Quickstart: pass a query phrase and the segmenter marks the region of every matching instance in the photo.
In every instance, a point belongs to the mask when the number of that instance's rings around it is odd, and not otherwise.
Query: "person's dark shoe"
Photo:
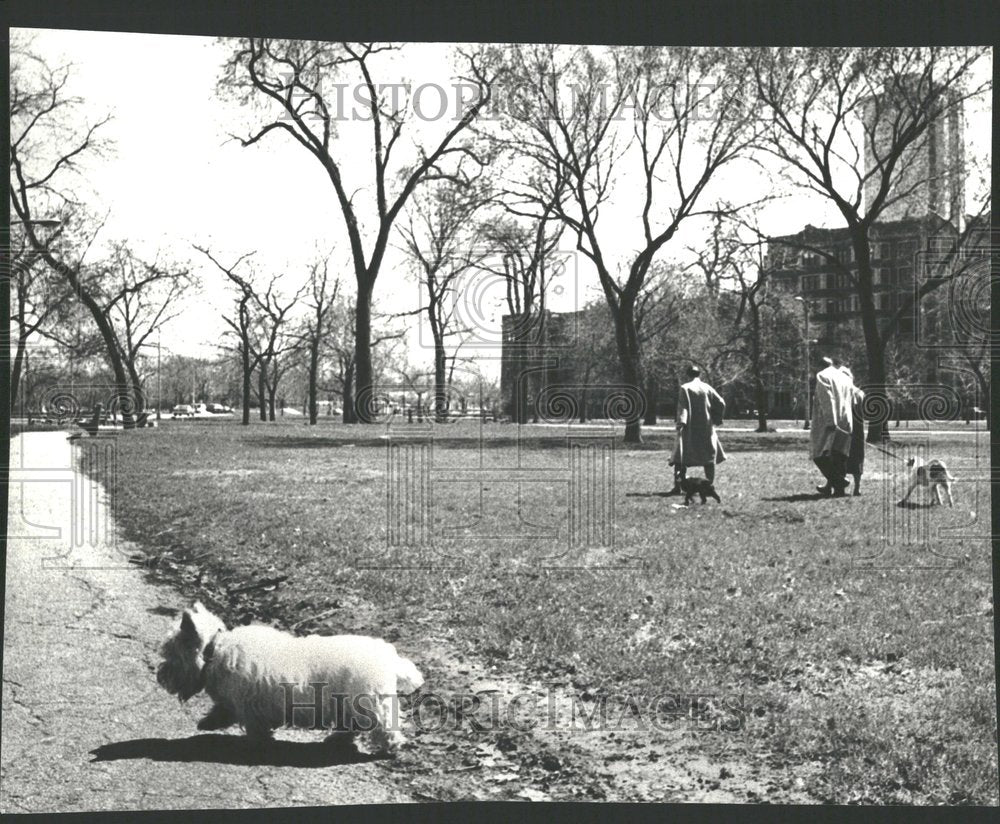
[[[816,488],[818,493],[824,496],[829,496],[833,490],[832,486],[829,483],[820,487],[819,484]]]
[[[846,488],[834,488],[832,497],[839,498],[846,497]]]

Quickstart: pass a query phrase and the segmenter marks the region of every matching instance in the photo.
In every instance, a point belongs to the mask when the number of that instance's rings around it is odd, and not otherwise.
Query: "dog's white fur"
[[[942,461],[934,460],[925,463],[919,458],[912,457],[907,460],[907,465],[914,468],[914,475],[910,486],[902,502],[908,501],[913,491],[919,486],[930,487],[933,493],[933,498],[939,505],[943,505],[942,490],[945,494],[951,507],[954,507],[951,484],[958,479],[950,475],[946,466]]]
[[[284,726],[335,727],[334,739],[350,738],[358,731],[371,730],[377,748],[392,751],[405,740],[400,729],[395,697],[420,689],[424,679],[412,661],[398,655],[393,645],[381,639],[354,635],[298,637],[260,624],[229,629],[200,603],[185,611],[176,630],[164,643],[157,679],[161,686],[184,701],[204,688],[215,704],[199,724],[199,729],[218,729],[239,723],[251,739],[269,739],[274,729]],[[306,709],[288,713],[290,703]],[[317,700],[324,718],[315,719]]]

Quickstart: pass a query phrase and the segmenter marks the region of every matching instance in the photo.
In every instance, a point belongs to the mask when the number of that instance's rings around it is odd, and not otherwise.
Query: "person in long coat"
[[[860,481],[863,474],[865,454],[865,438],[863,414],[863,405],[865,393],[854,384],[853,372],[845,365],[840,368],[850,379],[853,385],[852,410],[852,430],[850,447],[845,466],[846,473],[853,477],[854,484],[853,495],[860,496]]]
[[[686,372],[689,381],[681,385],[677,407],[677,425],[678,437],[671,463],[674,467],[674,493],[678,492],[688,467],[703,467],[705,477],[710,483],[714,482],[716,465],[724,461],[726,457],[716,431],[723,421],[725,410],[725,402],[716,390],[700,379],[700,370],[692,365]]]
[[[817,488],[822,494],[843,497],[848,483],[845,477],[847,469],[846,464],[850,451],[853,423],[854,386],[850,378],[830,358],[823,358],[828,365],[816,375],[810,438],[810,456],[826,479],[826,484]]]

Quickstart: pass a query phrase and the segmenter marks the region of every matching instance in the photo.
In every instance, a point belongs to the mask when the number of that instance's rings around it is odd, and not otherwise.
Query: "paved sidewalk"
[[[126,562],[128,546],[116,541],[113,520],[102,519],[106,504],[102,490],[72,471],[71,444],[63,432],[24,433],[11,441],[3,664],[3,728],[0,740],[0,812],[232,808],[410,801],[412,797],[392,782],[383,764],[358,757],[351,763],[335,763],[318,733],[281,731],[264,764],[251,764],[240,734],[199,734],[195,724],[209,703],[203,695],[183,706],[159,688],[155,680],[158,645],[171,628],[173,611],[184,605],[176,592],[146,583],[140,571]],[[79,446],[92,450],[102,439],[82,439]],[[74,531],[81,546],[70,546]]]

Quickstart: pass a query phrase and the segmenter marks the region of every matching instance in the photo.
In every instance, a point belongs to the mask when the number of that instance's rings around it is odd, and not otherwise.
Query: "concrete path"
[[[62,432],[24,433],[11,441],[3,664],[3,726],[0,741],[0,812],[17,812],[222,808],[398,802],[413,800],[391,777],[386,762],[355,756],[350,763],[337,762],[316,733],[280,731],[263,764],[251,764],[240,734],[198,734],[195,724],[209,703],[203,695],[183,706],[156,685],[157,647],[171,628],[176,609],[185,606],[176,592],[146,583],[140,571],[127,563],[129,547],[117,538],[102,489],[72,470],[72,449],[86,449],[89,460],[113,460],[113,438],[81,439],[74,448]]]

